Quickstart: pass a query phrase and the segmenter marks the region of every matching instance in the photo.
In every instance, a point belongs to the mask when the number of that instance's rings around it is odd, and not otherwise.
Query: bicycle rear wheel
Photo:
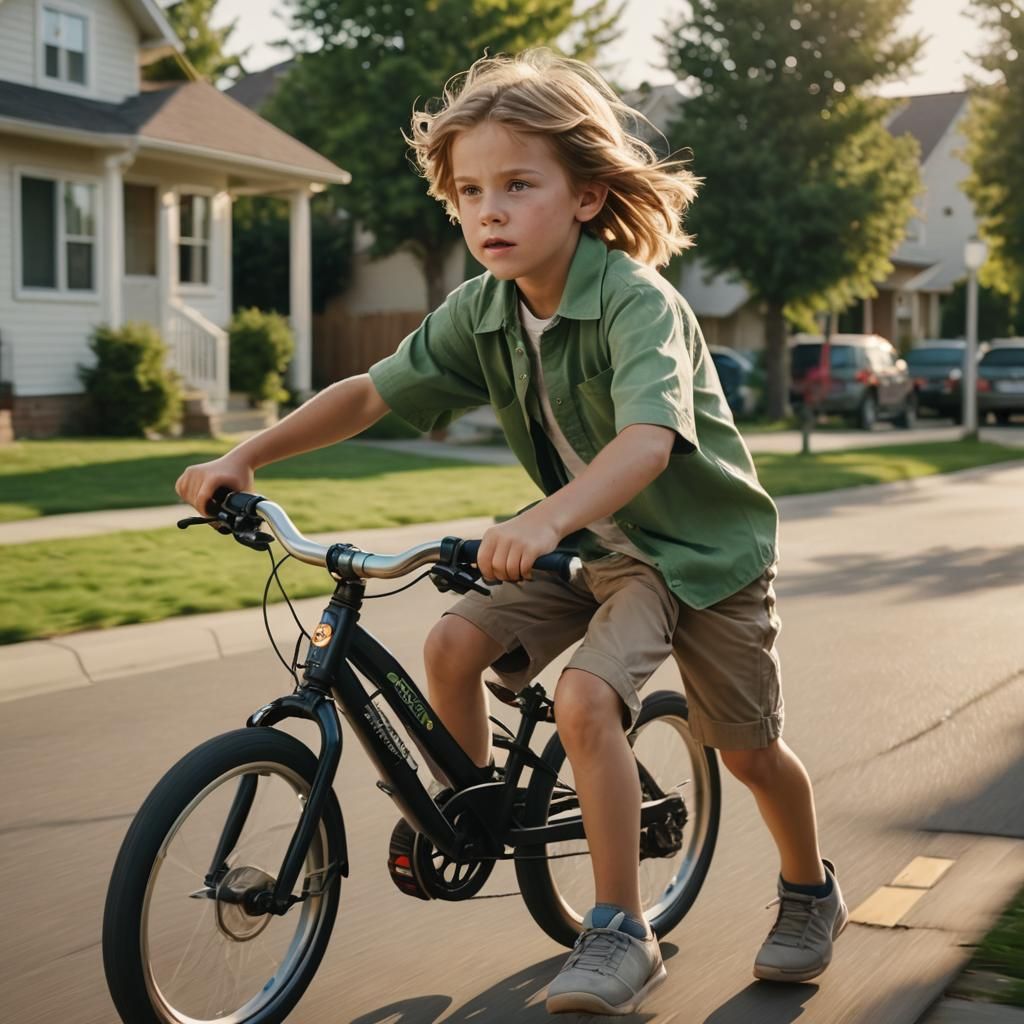
[[[653,931],[661,938],[680,922],[696,899],[710,866],[718,831],[721,798],[718,766],[714,752],[700,745],[689,732],[687,700],[679,693],[660,690],[647,697],[629,739],[636,757],[644,800],[677,793],[683,799],[687,820],[682,830],[649,827],[641,833],[640,888],[644,912]],[[583,916],[594,904],[593,878],[587,842],[583,839],[518,849],[514,862],[522,896],[533,918],[552,939],[571,948],[582,929]],[[556,776],[534,769],[527,791],[524,815],[526,827],[537,827],[580,812],[571,770],[557,733],[548,741],[541,758]]]
[[[332,792],[293,891],[304,898],[283,915],[261,914],[245,906],[244,894],[272,887],[312,785],[318,762],[312,752],[292,736],[271,728],[249,728],[223,734],[196,748],[170,769],[143,803],[124,840],[111,875],[103,922],[103,958],[108,987],[125,1024],[277,1024],[285,1019],[313,978],[330,936],[339,901],[340,879],[336,872],[342,826],[337,798]],[[211,867],[229,810],[241,790],[253,798],[232,850],[211,877]]]

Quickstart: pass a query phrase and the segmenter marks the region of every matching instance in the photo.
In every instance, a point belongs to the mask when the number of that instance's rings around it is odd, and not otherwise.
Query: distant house
[[[956,154],[966,144],[958,126],[966,108],[966,92],[909,97],[893,116],[888,126],[892,135],[912,134],[920,144],[921,173],[925,191],[918,201],[918,214],[908,225],[905,240],[892,255],[893,270],[887,279],[877,284],[879,295],[844,315],[849,330],[877,332],[900,344],[940,335],[940,297],[951,292],[954,283],[965,276],[964,243],[978,229],[972,205],[960,187],[969,170]],[[686,260],[677,285],[697,314],[709,342],[744,349],[761,348],[764,342],[763,318],[746,287],[724,275],[711,275],[701,263],[697,247],[695,259]],[[654,126],[663,130],[679,115],[685,100],[672,84],[646,89],[629,97]]]
[[[16,436],[50,434],[72,425],[80,398],[77,367],[89,360],[88,338],[95,325],[143,319],[157,325],[170,345],[173,361],[189,386],[206,391],[213,406],[222,408],[227,395],[227,341],[223,329],[231,314],[231,203],[236,195],[273,194],[291,197],[291,310],[297,345],[291,381],[298,391],[310,391],[311,316],[309,196],[328,183],[347,183],[348,173],[201,80],[154,86],[140,81],[140,66],[182,48],[155,0],[0,0],[0,382],[6,385]]]

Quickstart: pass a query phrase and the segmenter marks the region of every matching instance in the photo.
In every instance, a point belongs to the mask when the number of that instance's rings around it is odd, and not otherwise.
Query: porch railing
[[[177,300],[169,302],[166,338],[170,351],[170,363],[182,377],[186,386],[205,391],[212,411],[223,412],[227,409],[229,380],[228,373],[228,337],[225,331],[213,323],[196,310]]]

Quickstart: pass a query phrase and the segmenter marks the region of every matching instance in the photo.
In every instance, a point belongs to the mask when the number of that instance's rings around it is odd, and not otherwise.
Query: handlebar
[[[379,554],[362,550],[346,544],[323,545],[306,537],[301,533],[281,506],[261,496],[240,492],[228,493],[218,492],[209,508],[215,520],[222,523],[238,536],[239,529],[252,535],[252,522],[256,516],[265,523],[287,553],[299,561],[326,568],[335,578],[392,579],[403,576],[423,566],[443,561],[453,561],[461,565],[475,565],[481,541],[450,538],[420,544],[394,555]],[[554,552],[540,556],[534,563],[534,568],[557,575],[567,582],[571,577],[578,559],[564,552]]]

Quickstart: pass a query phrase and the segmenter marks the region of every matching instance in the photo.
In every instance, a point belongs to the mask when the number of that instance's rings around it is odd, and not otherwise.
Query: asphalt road
[[[949,858],[955,864],[894,929],[852,924],[840,940],[831,969],[813,984],[776,987],[751,979],[751,961],[771,921],[777,863],[748,792],[727,778],[720,843],[706,886],[691,913],[663,944],[670,977],[633,1021],[782,1024],[909,1024],[917,1019],[1024,877],[1024,754],[1024,468],[999,467],[917,486],[813,496],[784,502],[780,598],[788,741],[804,760],[815,783],[824,853],[834,859],[851,909],[888,883],[917,855]],[[12,701],[0,715],[0,886],[6,906],[0,936],[0,1020],[6,1024],[109,1024],[116,1019],[102,977],[99,935],[105,889],[116,850],[137,806],[164,770],[188,749],[215,733],[239,726],[252,709],[290,689],[282,670],[264,655],[253,654]],[[294,1024],[464,1024],[469,1021],[526,1024],[546,1020],[542,993],[566,954],[540,932],[517,897],[457,904],[421,903],[395,891],[386,873],[387,841],[396,815],[360,749],[348,743],[337,782],[347,822],[351,865],[333,938],[320,972],[290,1020]],[[417,677],[421,636],[447,601],[425,584],[395,598],[367,605],[364,621]],[[483,893],[513,890],[512,872],[498,870]],[[677,686],[673,669],[664,666],[649,687]]]

